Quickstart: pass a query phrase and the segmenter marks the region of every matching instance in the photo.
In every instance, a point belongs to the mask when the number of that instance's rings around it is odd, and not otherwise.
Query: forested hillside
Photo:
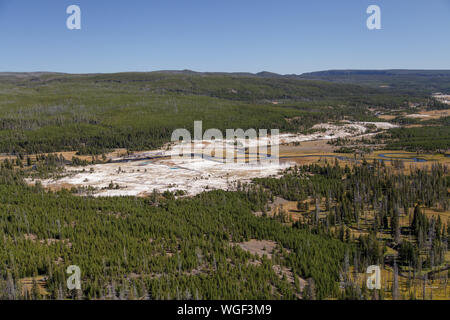
[[[363,163],[352,168],[339,166],[336,160],[335,165],[312,165],[292,168],[280,179],[267,178],[254,181],[270,191],[272,196],[276,195],[297,202],[297,208],[302,218],[295,223],[298,228],[310,230],[319,234],[327,234],[344,242],[357,244],[354,252],[347,256],[345,269],[348,275],[351,266],[353,271],[362,272],[370,265],[387,265],[394,270],[394,282],[398,282],[390,290],[393,298],[413,299],[418,298],[412,283],[417,278],[425,282],[428,276],[441,275],[446,289],[449,272],[448,248],[450,229],[450,219],[441,219],[440,215],[426,215],[424,211],[442,212],[444,218],[450,207],[448,167],[436,164],[424,169],[412,168],[409,174],[401,173],[406,168],[400,160],[392,167],[386,167],[383,162]],[[354,299],[368,298],[361,283],[352,281],[344,275],[345,298]],[[398,284],[399,274],[408,279],[401,295]]]
[[[25,186],[18,173],[13,172],[8,164],[3,164],[1,169],[0,194],[0,297],[8,299],[28,298],[33,299],[47,298],[60,299],[73,296],[65,289],[66,266],[74,264],[81,268],[83,287],[81,298],[131,299],[135,298],[172,299],[295,299],[301,295],[297,276],[314,279],[314,294],[316,298],[337,297],[339,275],[347,245],[330,237],[312,234],[307,230],[294,229],[272,219],[255,217],[251,212],[263,209],[268,198],[263,191],[255,188],[233,192],[216,191],[202,194],[194,198],[175,200],[171,194],[161,195],[157,193],[147,199],[135,198],[81,198],[68,192],[48,193],[41,188]],[[272,240],[279,246],[273,259],[254,257],[233,244],[251,239]],[[46,294],[22,290],[20,278],[45,277]],[[292,283],[274,272],[275,264],[291,269],[296,280]]]
[[[412,128],[397,128],[389,131],[389,132],[380,134],[376,137],[381,140],[388,142],[386,148],[393,150],[403,149],[414,152],[440,152],[444,153],[450,149],[450,126],[444,124],[440,126],[410,127]]]
[[[38,184],[33,187],[24,185],[21,170],[13,169],[12,162],[6,161],[1,165],[0,198],[0,286],[3,298],[52,299],[74,298],[133,299],[137,298],[168,299],[312,299],[336,298],[367,299],[374,297],[363,285],[345,279],[351,268],[361,273],[370,264],[393,266],[386,253],[388,247],[398,252],[396,260],[400,272],[414,274],[414,279],[445,269],[448,246],[449,221],[427,216],[421,212],[426,208],[445,211],[450,207],[448,169],[440,165],[432,166],[431,171],[418,169],[403,175],[379,162],[361,164],[352,168],[335,164],[296,167],[286,171],[282,178],[256,179],[252,185],[238,183],[234,192],[216,191],[203,193],[193,198],[175,199],[175,194],[155,192],[147,198],[125,197],[102,198],[78,197],[74,191],[48,192]],[[269,214],[269,205],[276,196],[299,202],[297,207],[303,218],[293,223],[287,213]],[[252,239],[275,242],[276,248],[271,257],[257,257],[235,245]],[[73,264],[82,268],[82,292],[68,292],[65,287],[66,267]],[[33,284],[33,290],[23,290],[24,279],[44,280],[44,285]],[[262,211],[262,218],[253,213]]]
[[[368,111],[369,107],[393,108],[406,107],[410,102],[425,103],[430,99],[424,96],[411,98],[397,93],[387,94],[379,90],[350,85],[291,79],[271,79],[257,76],[183,73],[130,73],[98,75],[72,75],[47,73],[23,74],[0,74],[0,153],[26,153],[57,152],[67,150],[76,150],[84,154],[98,154],[114,148],[127,148],[133,150],[156,148],[170,140],[171,133],[177,128],[193,129],[194,120],[202,120],[205,128],[225,129],[230,128],[276,128],[286,132],[306,131],[317,123],[347,118],[357,120],[378,120]],[[294,123],[287,120],[295,117]]]
[[[450,94],[450,70],[331,70],[303,74],[297,77],[299,78],[313,80],[323,80],[337,83],[341,83],[365,85],[372,87],[382,88],[387,92],[396,91],[406,93],[412,95],[416,95],[425,93],[429,95],[435,92],[441,92]]]

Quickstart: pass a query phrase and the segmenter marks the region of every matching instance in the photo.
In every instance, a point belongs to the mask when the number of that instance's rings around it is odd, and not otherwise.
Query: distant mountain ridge
[[[124,72],[111,74],[111,75],[118,74],[165,74],[199,76],[218,76],[241,77],[271,78],[297,80],[313,80],[367,86],[374,88],[381,88],[385,90],[394,90],[408,94],[430,94],[434,92],[441,92],[450,94],[450,70],[415,70],[411,69],[361,70],[329,70],[298,74],[280,74],[267,71],[262,71],[257,73],[241,72],[200,72],[189,70],[164,70],[148,72]],[[0,78],[13,78],[18,79],[30,77],[38,77],[46,75],[63,75],[66,73],[50,72],[20,72],[16,73],[12,72],[0,72]],[[77,74],[81,76],[86,75],[109,75],[100,73],[94,73],[90,74]]]
[[[333,70],[314,72],[302,74],[297,78],[308,80],[317,80],[351,84],[356,84],[387,89],[394,89],[408,94],[423,93],[430,94],[434,92],[444,92],[450,94],[450,70],[413,70],[391,69],[389,70]]]
[[[203,75],[222,75],[245,76],[270,77],[285,78],[308,78],[315,77],[319,78],[326,77],[333,77],[359,75],[376,75],[399,76],[415,75],[416,76],[435,76],[450,77],[450,70],[407,69],[382,69],[378,70],[374,69],[336,69],[317,71],[299,74],[281,74],[268,71],[262,71],[257,73],[245,72],[205,72],[186,69],[182,70],[167,70],[145,71],[132,71],[108,73],[80,73],[80,75],[108,74],[127,73],[159,73],[180,74]],[[0,72],[0,76],[37,76],[47,74],[70,74],[72,73],[44,71],[37,71],[33,72]]]

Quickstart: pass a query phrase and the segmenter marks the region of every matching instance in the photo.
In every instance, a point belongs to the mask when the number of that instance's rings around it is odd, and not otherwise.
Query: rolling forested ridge
[[[363,84],[372,87],[382,88],[387,91],[399,91],[410,95],[414,95],[426,93],[431,94],[435,92],[449,92],[450,88],[450,70],[330,70],[324,71],[308,73],[298,76],[299,78],[306,79],[323,80],[340,83],[357,84]]]
[[[450,299],[450,291],[447,287],[449,271],[450,198],[448,105],[430,94],[436,89],[448,94],[448,72],[427,73],[391,71],[383,73],[326,73],[302,75],[199,73],[188,71],[76,75],[53,73],[0,73],[0,299],[11,300],[101,299],[126,300],[301,299]],[[341,128],[349,124],[370,122],[364,136],[335,137],[316,145],[300,142],[285,146],[287,157],[295,158],[295,164],[276,175],[231,182],[226,190],[215,190],[213,185],[192,197],[182,190],[150,190],[142,196],[120,196],[94,197],[94,187],[66,184],[53,188],[39,180],[76,175],[66,169],[97,175],[98,165],[112,165],[110,155],[122,148],[128,155],[136,151],[155,150],[170,141],[173,130],[184,127],[192,132],[195,120],[202,120],[204,128],[280,129],[281,133],[306,134],[322,132],[313,125],[324,124]],[[371,265],[381,266],[383,279],[382,289],[370,290],[366,282],[366,268]],[[81,271],[81,290],[67,289],[67,266],[78,265]],[[114,180],[124,171],[118,163],[106,189],[128,191]],[[378,122],[389,125],[384,130],[374,126]],[[390,160],[379,158],[390,154],[399,156]],[[380,88],[387,80],[391,88]],[[422,88],[411,93],[409,86]],[[67,158],[69,151],[77,155]]]
[[[281,130],[294,132],[307,130],[315,124],[335,120],[349,119],[370,121],[376,119],[367,109],[372,106],[391,108],[403,107],[412,102],[424,104],[430,100],[426,95],[411,97],[396,92],[387,94],[381,90],[353,85],[284,78],[269,78],[253,75],[199,74],[188,72],[125,73],[106,75],[73,75],[44,73],[32,74],[0,74],[1,105],[0,112],[0,152],[16,154],[69,151],[76,150],[83,154],[99,154],[115,148],[127,148],[131,150],[141,150],[159,147],[169,140],[174,129],[185,128],[192,131],[194,120],[202,120],[205,128],[217,128],[221,130],[232,128],[277,128]]]

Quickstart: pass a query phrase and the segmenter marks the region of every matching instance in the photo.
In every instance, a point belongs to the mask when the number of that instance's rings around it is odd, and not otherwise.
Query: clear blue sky
[[[190,69],[198,71],[241,71],[256,72],[264,70],[281,73],[300,73],[328,69],[381,69],[385,68],[450,69],[450,0],[272,0],[157,0],[0,0],[0,71],[55,71],[75,73],[135,71],[150,71],[166,69]],[[369,31],[366,27],[366,10],[369,4],[378,4],[382,11],[382,30]],[[66,8],[72,4],[80,5],[82,12],[82,29],[74,31],[66,29]]]

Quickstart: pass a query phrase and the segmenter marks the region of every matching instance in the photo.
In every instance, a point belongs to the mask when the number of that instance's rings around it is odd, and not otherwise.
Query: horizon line
[[[49,74],[84,75],[109,74],[134,73],[179,73],[188,72],[202,74],[247,74],[251,75],[270,74],[282,76],[299,76],[307,74],[323,72],[362,71],[374,71],[378,72],[387,71],[445,71],[450,72],[450,69],[429,69],[421,68],[417,69],[401,68],[372,68],[354,69],[350,68],[348,69],[322,69],[314,71],[310,71],[301,73],[280,73],[264,70],[256,72],[244,71],[199,71],[188,69],[163,69],[148,71],[123,71],[101,72],[84,72],[78,73],[74,72],[52,71],[45,71],[41,70],[33,71],[0,71],[0,74],[32,74],[34,73]]]

